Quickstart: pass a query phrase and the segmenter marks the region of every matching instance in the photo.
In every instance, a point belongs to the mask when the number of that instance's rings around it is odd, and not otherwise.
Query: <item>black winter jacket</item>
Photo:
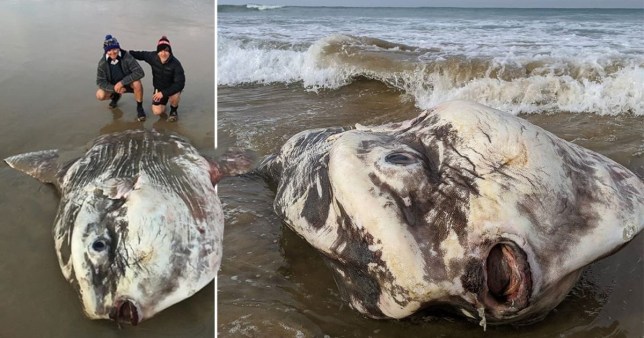
[[[131,51],[128,52],[136,59],[145,61],[151,66],[153,78],[153,84],[154,88],[160,90],[164,97],[168,97],[183,90],[185,83],[185,77],[183,68],[178,59],[171,55],[165,64],[161,63],[160,59],[157,54],[157,52],[151,51]]]

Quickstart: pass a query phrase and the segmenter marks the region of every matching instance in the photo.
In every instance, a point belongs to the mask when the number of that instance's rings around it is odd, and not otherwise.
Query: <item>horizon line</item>
[[[450,8],[473,9],[482,9],[480,8],[489,9],[631,9],[644,10],[644,5],[641,7],[509,7],[487,6],[349,6],[339,5],[335,6],[323,5],[280,5],[251,3],[241,4],[219,3],[218,1],[217,6],[223,5],[226,6],[245,6],[249,5],[264,6],[293,7],[306,7],[329,8]]]

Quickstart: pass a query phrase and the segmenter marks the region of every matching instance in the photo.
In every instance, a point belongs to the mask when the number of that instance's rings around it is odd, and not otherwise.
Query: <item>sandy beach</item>
[[[60,149],[65,152],[76,153],[83,151],[88,143],[99,135],[122,130],[141,128],[173,131],[189,139],[195,147],[206,154],[214,154],[214,4],[210,1],[64,1],[3,1],[0,5],[0,19],[3,23],[3,41],[0,53],[0,117],[0,159],[15,154],[48,149]],[[44,185],[2,163],[0,170],[0,244],[2,282],[0,286],[0,337],[130,337],[212,337],[214,333],[214,282],[193,297],[166,310],[135,328],[125,327],[119,330],[114,322],[104,320],[93,321],[84,317],[77,295],[61,274],[55,255],[52,228],[58,202],[58,195],[53,187]],[[149,65],[140,62],[146,74],[142,81],[144,88],[144,107],[149,116],[145,123],[136,122],[136,106],[132,94],[124,95],[115,111],[107,108],[108,101],[99,102],[95,98],[96,65],[103,53],[102,44],[106,34],[115,35],[123,49],[154,50],[158,39],[164,34],[169,38],[175,55],[183,64],[187,80],[179,109],[180,121],[172,124],[151,115],[152,74]]]

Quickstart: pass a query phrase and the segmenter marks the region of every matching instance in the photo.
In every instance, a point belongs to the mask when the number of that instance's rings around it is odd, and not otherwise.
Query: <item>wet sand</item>
[[[214,74],[214,4],[209,1],[73,1],[11,1],[0,1],[0,21],[3,25],[0,71],[0,158],[21,153],[55,148],[74,153],[82,151],[90,141],[102,134],[129,129],[142,128],[173,131],[187,138],[204,153],[214,153]],[[212,337],[214,333],[214,282],[193,297],[166,310],[135,328],[127,326],[120,329],[111,321],[93,321],[85,318],[77,295],[62,275],[55,257],[52,228],[59,197],[54,189],[8,167],[3,162],[0,167],[0,285],[0,337]],[[108,101],[98,102],[95,98],[96,64],[103,53],[102,46],[104,35],[113,34],[124,49],[154,50],[161,35],[167,35],[177,58],[183,63],[187,80],[179,108],[180,122],[171,124],[150,115],[152,77],[149,65],[140,62],[147,76],[142,80],[145,92],[144,107],[149,117],[145,123],[136,122],[136,106],[132,94],[125,95],[119,103],[119,108],[113,111],[107,108]]]

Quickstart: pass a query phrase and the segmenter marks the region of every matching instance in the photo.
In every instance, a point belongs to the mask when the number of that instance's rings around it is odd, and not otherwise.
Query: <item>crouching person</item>
[[[151,67],[153,78],[154,93],[152,97],[152,110],[155,115],[165,115],[166,105],[170,102],[170,111],[166,121],[173,122],[178,119],[178,108],[181,92],[184,88],[185,84],[185,77],[184,70],[180,62],[174,55],[169,41],[166,36],[162,36],[157,43],[156,51],[129,51],[134,58],[147,62]]]
[[[138,121],[145,121],[146,115],[142,105],[143,93],[143,87],[140,80],[144,77],[144,72],[136,59],[126,51],[121,49],[119,43],[116,38],[111,35],[106,35],[103,45],[104,53],[103,57],[98,62],[96,82],[99,88],[96,93],[96,98],[101,101],[110,99],[109,108],[116,108],[118,102],[122,94],[127,93],[134,93],[134,97],[137,104],[137,117]]]

